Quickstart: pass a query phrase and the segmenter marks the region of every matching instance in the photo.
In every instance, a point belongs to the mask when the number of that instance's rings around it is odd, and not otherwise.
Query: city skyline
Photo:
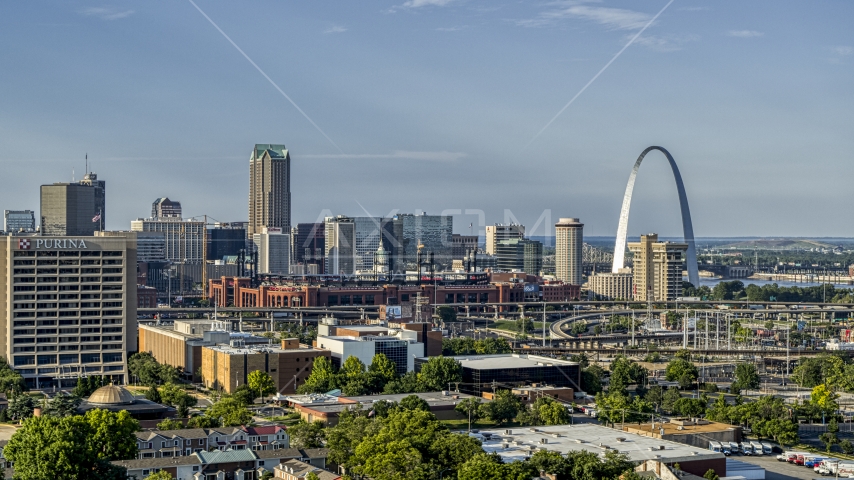
[[[183,202],[186,217],[207,214],[223,221],[245,220],[248,185],[245,150],[258,142],[284,142],[293,157],[293,223],[316,221],[323,211],[351,216],[388,216],[389,211],[441,213],[453,210],[483,210],[486,224],[504,223],[507,208],[518,222],[532,227],[548,208],[551,225],[562,216],[581,217],[589,236],[614,235],[627,171],[637,152],[651,144],[665,145],[680,162],[698,236],[761,236],[844,237],[851,234],[823,205],[844,202],[845,172],[853,145],[845,127],[851,115],[852,46],[843,24],[854,6],[840,2],[808,7],[794,2],[775,3],[772,16],[762,4],[673,2],[530,147],[522,148],[667,2],[567,2],[558,6],[462,1],[404,3],[400,1],[338,6],[262,3],[246,7],[195,2],[341,148],[343,155],[261,76],[190,3],[156,7],[132,0],[100,7],[74,1],[58,6],[44,2],[17,3],[0,21],[2,38],[17,49],[0,52],[0,63],[20,75],[0,77],[5,92],[0,129],[7,133],[0,157],[7,170],[0,199],[7,210],[37,209],[38,185],[83,178],[86,152],[93,172],[110,181],[108,229],[128,229],[130,220],[145,216],[152,198],[169,197]],[[656,160],[646,166],[637,189],[629,236],[654,231],[664,236],[680,236],[678,202],[664,162]],[[295,38],[284,39],[250,26],[260,15],[278,17]],[[455,216],[456,233],[466,233],[478,215]],[[39,37],[23,33],[50,24]],[[517,191],[518,196],[497,196],[495,191]]]

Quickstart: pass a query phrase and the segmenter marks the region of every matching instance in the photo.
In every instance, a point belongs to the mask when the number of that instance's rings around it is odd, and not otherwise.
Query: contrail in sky
[[[637,32],[621,50],[617,52],[615,56],[591,78],[577,94],[542,128],[525,146],[523,150],[529,146],[556,120],[582,93],[609,67],[629,46],[633,44],[636,40],[675,0],[670,0],[641,30]]]
[[[276,90],[283,96],[312,124],[337,150],[343,154],[343,150],[310,118],[273,80],[230,38],[196,3],[192,0],[187,0],[221,33],[255,69],[259,71]]]

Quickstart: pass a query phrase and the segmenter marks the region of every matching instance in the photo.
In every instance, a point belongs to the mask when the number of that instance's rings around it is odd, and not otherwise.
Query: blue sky
[[[853,2],[719,1],[675,0],[534,142],[530,140],[666,5],[668,1],[592,1],[414,0],[315,2],[193,0],[320,128],[316,128],[188,1],[5,1],[0,17],[0,98],[0,209],[38,209],[38,185],[82,176],[85,153],[108,188],[108,229],[127,229],[131,219],[149,214],[151,201],[163,195],[182,202],[186,216],[206,214],[223,221],[247,219],[247,162],[253,143],[285,143],[292,154],[293,215],[296,222],[314,221],[322,212],[383,215],[395,211],[460,212],[455,230],[465,232],[481,210],[487,223],[517,220],[530,226],[565,216],[581,217],[588,235],[614,235],[627,177],[638,154],[650,144],[668,147],[683,172],[697,236],[852,236],[847,208],[851,200],[854,100]],[[636,184],[629,234],[680,235],[678,202],[671,174],[662,156],[647,158]]]

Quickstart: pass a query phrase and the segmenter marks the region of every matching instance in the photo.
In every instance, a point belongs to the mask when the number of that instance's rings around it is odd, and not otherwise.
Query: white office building
[[[258,273],[287,275],[290,274],[290,266],[291,238],[290,234],[283,232],[283,228],[273,227],[262,227],[262,233],[257,233],[253,235],[253,242],[258,253]]]
[[[570,284],[577,285],[581,285],[583,269],[582,261],[583,239],[583,225],[578,218],[560,218],[558,222],[555,226],[555,275],[558,279]]]

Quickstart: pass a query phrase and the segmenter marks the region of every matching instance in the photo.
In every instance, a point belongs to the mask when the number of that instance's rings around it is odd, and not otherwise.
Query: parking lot
[[[808,480],[822,477],[810,468],[782,462],[776,460],[776,454],[771,455],[754,456],[734,455],[731,458],[747,463],[760,466],[766,469],[766,480],[789,480],[793,479]]]

